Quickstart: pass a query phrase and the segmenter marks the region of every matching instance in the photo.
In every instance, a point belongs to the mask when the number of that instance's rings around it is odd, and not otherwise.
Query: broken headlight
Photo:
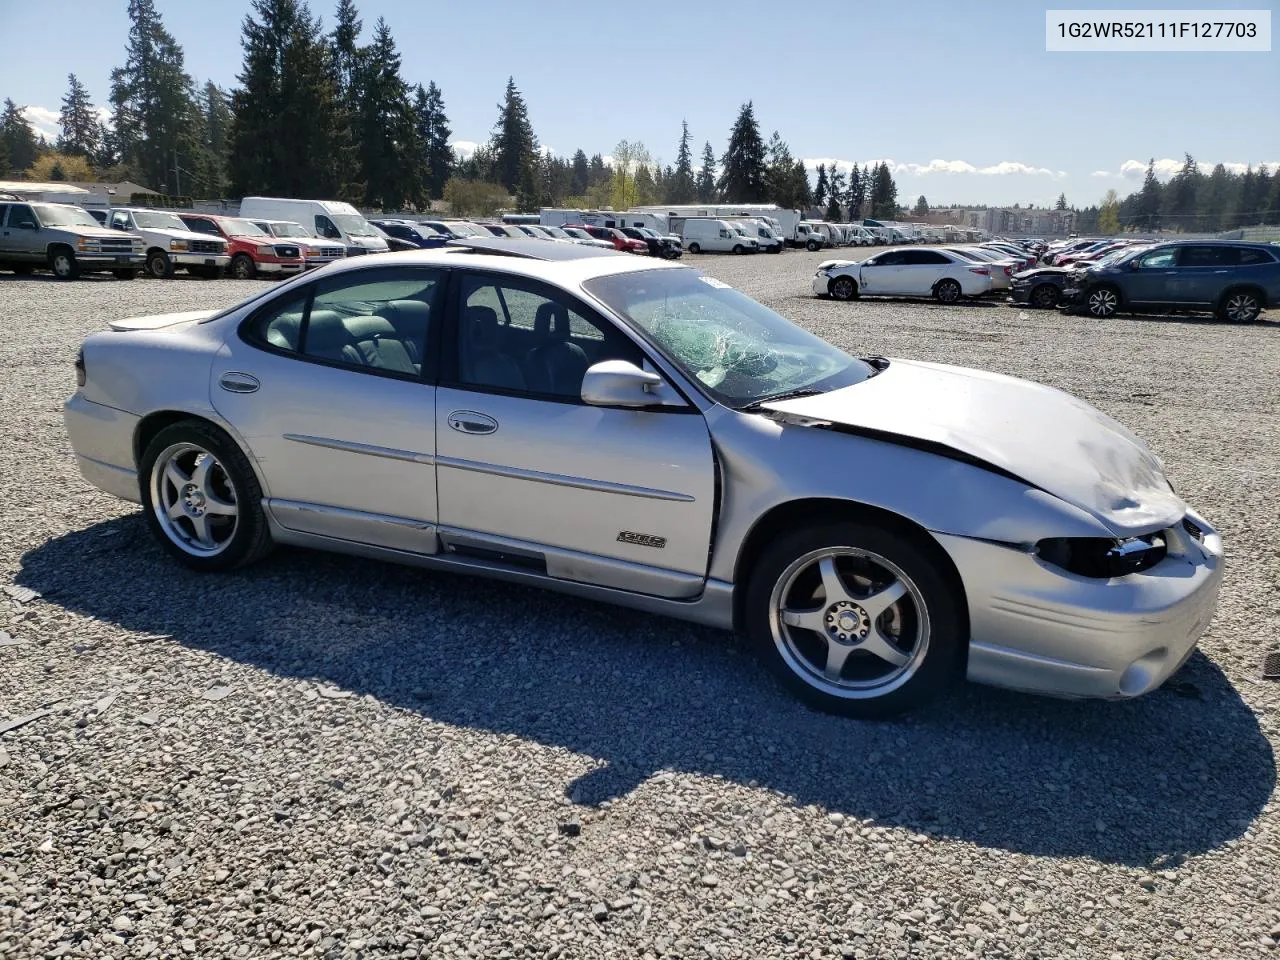
[[[1155,534],[1121,540],[1105,538],[1052,538],[1039,541],[1036,545],[1036,555],[1045,562],[1080,576],[1102,579],[1124,576],[1149,569],[1162,561],[1168,552],[1164,534]]]

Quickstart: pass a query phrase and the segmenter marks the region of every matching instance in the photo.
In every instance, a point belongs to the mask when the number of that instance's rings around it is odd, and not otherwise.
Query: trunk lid
[[[125,332],[139,330],[153,330],[201,320],[214,315],[215,310],[204,310],[134,317],[107,321],[113,331]]]

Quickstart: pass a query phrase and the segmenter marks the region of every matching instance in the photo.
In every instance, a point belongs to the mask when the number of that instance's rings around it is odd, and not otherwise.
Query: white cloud
[[[60,131],[59,117],[61,112],[38,106],[28,106],[23,109],[22,113],[38,134],[42,135],[50,140],[56,140]]]
[[[1109,173],[1105,171],[1097,171],[1092,175],[1123,177],[1135,180],[1144,179],[1149,161],[1128,160],[1121,164],[1118,173]],[[1158,180],[1167,181],[1179,172],[1185,163],[1184,159],[1161,158],[1154,161],[1154,171]],[[1250,166],[1256,171],[1260,165],[1264,165],[1272,172],[1280,165],[1280,161],[1273,160],[1249,163],[1240,161],[1221,161],[1226,171],[1236,174],[1243,174]],[[1212,171],[1217,162],[1205,162],[1197,160],[1197,165],[1201,173],[1207,174]]]
[[[1104,170],[1095,170],[1089,175],[1094,178],[1110,178],[1118,176],[1118,174]]]
[[[1045,176],[1055,180],[1067,177],[1066,171],[1034,166],[1016,161],[1002,161],[995,164],[980,167],[966,161],[935,159],[926,164],[901,162],[888,158],[859,163],[860,167],[873,166],[878,163],[886,163],[893,174],[906,174],[920,176],[939,173],[990,176],[1020,175],[1025,176]],[[804,158],[803,163],[812,170],[820,164],[843,171],[849,170],[855,162],[837,158]]]
[[[450,145],[459,159],[464,160],[468,159],[475,153],[480,145],[476,142],[465,140],[454,140]]]

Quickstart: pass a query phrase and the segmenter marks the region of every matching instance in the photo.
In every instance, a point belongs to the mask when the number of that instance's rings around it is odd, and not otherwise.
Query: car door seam
[[[282,435],[287,440],[308,445],[371,456],[430,465],[436,462],[436,457],[430,454],[331,438],[289,433]]]
[[[695,496],[678,492],[640,486],[544,472],[452,457],[437,456],[434,462],[439,466],[515,479],[624,495],[642,498],[691,503],[696,502]]]

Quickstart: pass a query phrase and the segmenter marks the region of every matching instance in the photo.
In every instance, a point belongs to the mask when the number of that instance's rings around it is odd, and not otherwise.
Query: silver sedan
[[[78,388],[64,409],[69,436],[85,478],[106,492],[141,503],[156,538],[177,560],[213,573],[250,564],[276,544],[299,545],[548,587],[637,609],[740,630],[787,685],[819,708],[860,716],[883,716],[929,700],[956,677],[1053,695],[1124,699],[1159,687],[1190,655],[1213,614],[1223,568],[1220,536],[1176,495],[1151,449],[1117,422],[1058,390],[1003,376],[931,363],[848,355],[699,270],[564,245],[524,242],[542,253],[501,256],[453,249],[349,260],[287,282],[228,310],[135,318],[85,340],[77,364]]]

